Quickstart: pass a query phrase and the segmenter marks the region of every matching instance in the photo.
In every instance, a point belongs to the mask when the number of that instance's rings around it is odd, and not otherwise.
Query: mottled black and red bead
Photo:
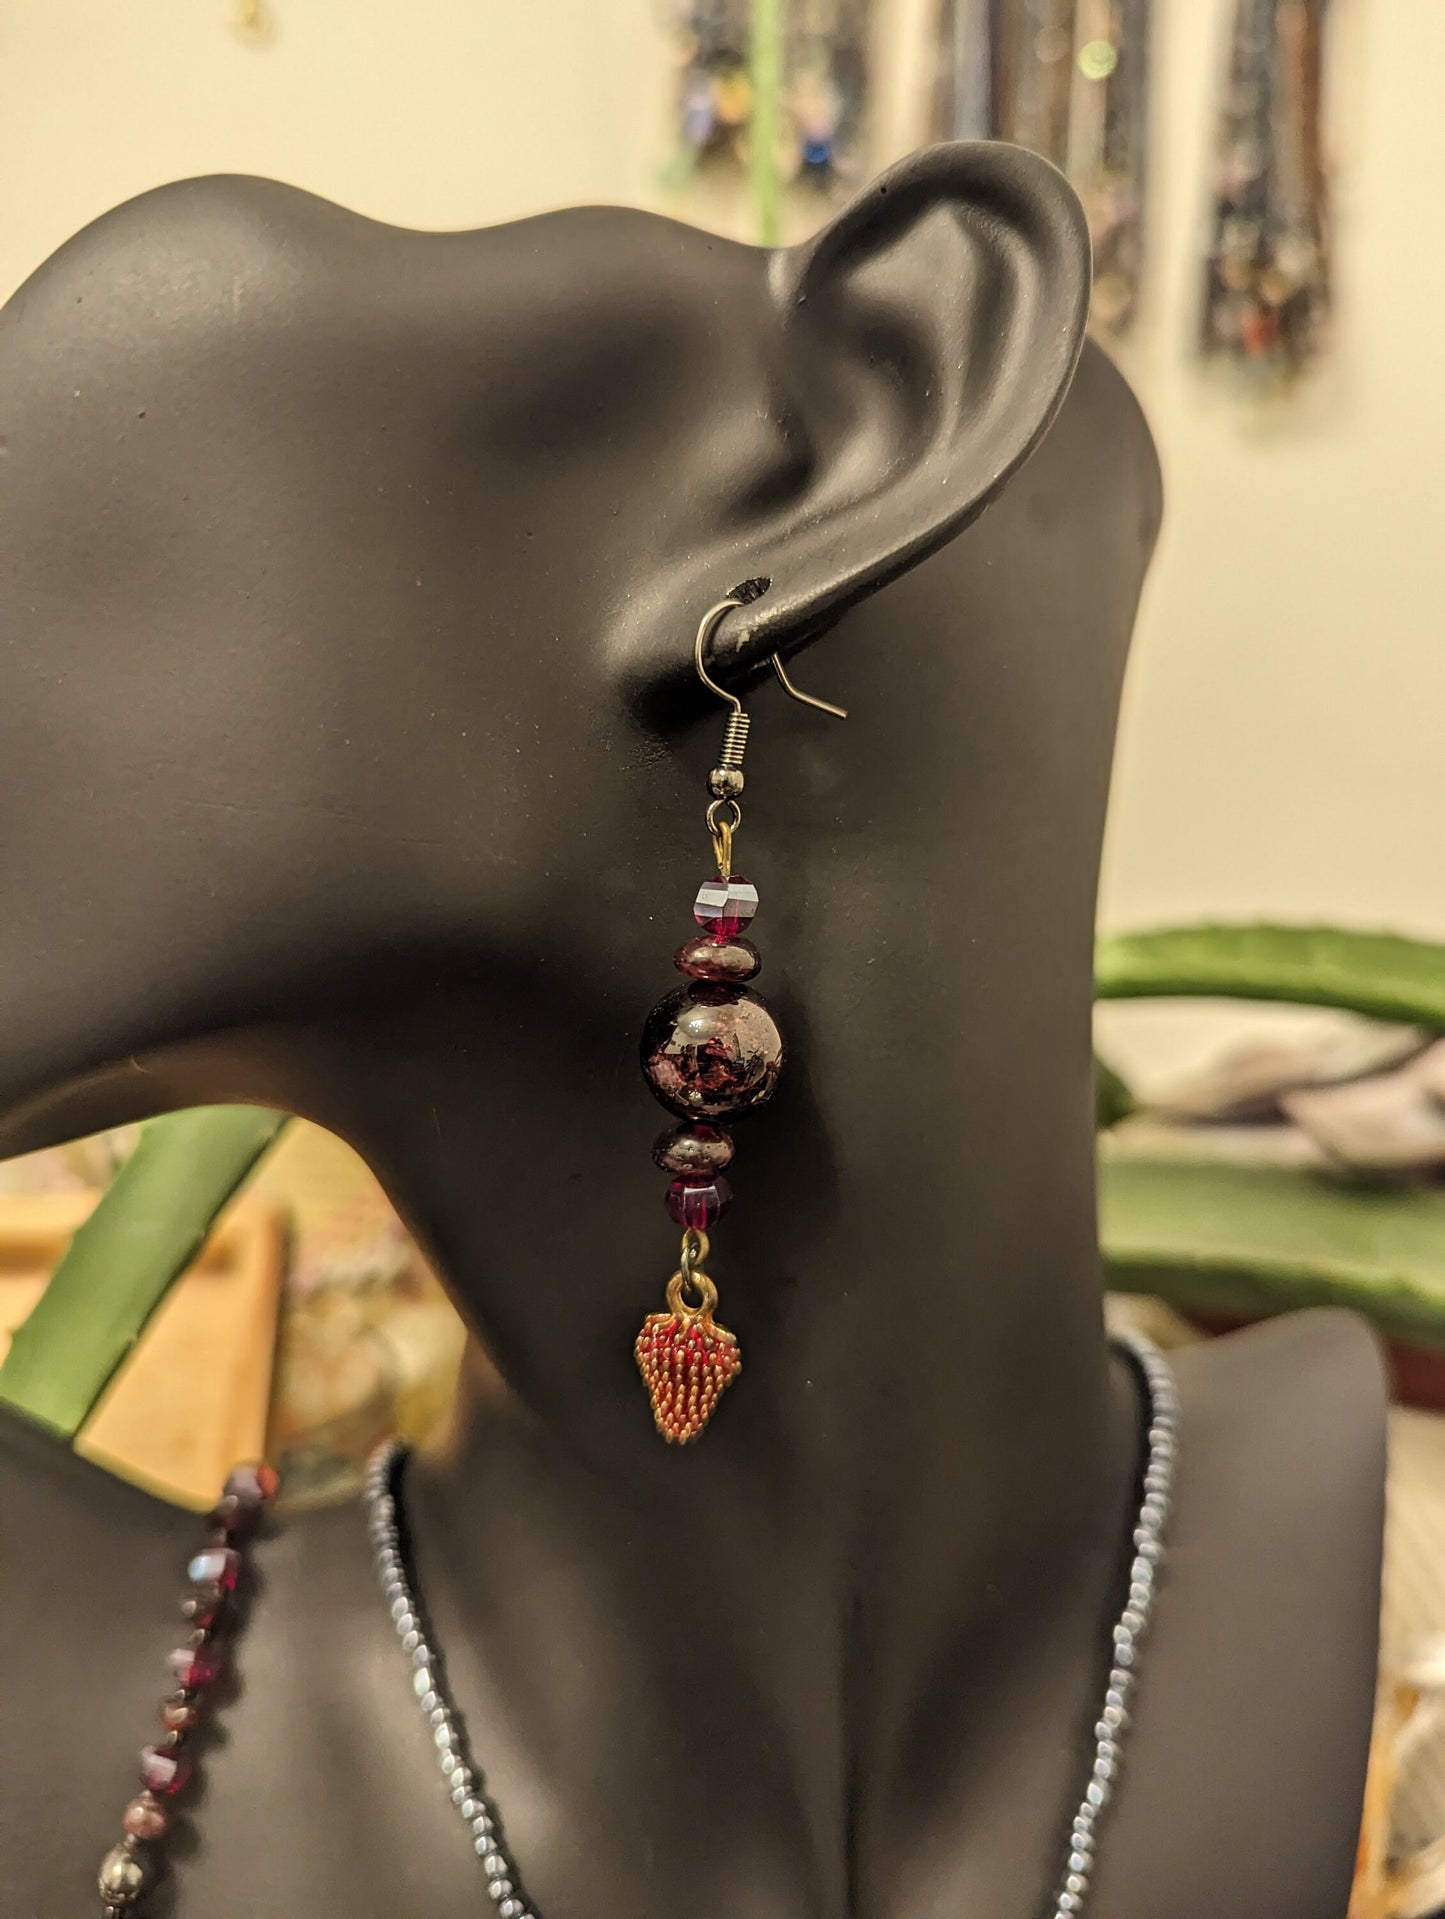
[[[646,1019],[641,1042],[641,1067],[657,1099],[680,1118],[731,1119],[764,1103],[772,1094],[785,1057],[781,1034],[765,1002],[748,988],[695,980],[659,1001]]]

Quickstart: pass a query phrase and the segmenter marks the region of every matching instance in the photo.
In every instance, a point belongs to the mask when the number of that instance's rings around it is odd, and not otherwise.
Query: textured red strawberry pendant
[[[677,1275],[668,1289],[669,1312],[648,1315],[637,1338],[634,1355],[650,1396],[657,1430],[670,1443],[686,1444],[696,1439],[707,1426],[724,1392],[741,1371],[741,1357],[735,1335],[713,1319],[710,1302],[695,1310],[682,1303],[681,1275]],[[704,1275],[695,1276],[704,1281],[704,1299],[717,1296]]]

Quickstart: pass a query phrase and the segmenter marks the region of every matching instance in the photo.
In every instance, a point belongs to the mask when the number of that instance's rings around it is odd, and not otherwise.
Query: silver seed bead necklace
[[[1173,1488],[1179,1425],[1178,1395],[1171,1367],[1157,1347],[1141,1335],[1125,1331],[1114,1342],[1132,1363],[1142,1381],[1149,1408],[1146,1455],[1124,1606],[1112,1630],[1110,1669],[1101,1712],[1093,1730],[1093,1747],[1086,1788],[1072,1820],[1063,1872],[1048,1909],[1048,1919],[1079,1919],[1087,1910],[1101,1821],[1116,1790],[1141,1644],[1151,1621]],[[430,1631],[406,1561],[398,1503],[398,1470],[409,1449],[400,1441],[388,1441],[378,1448],[369,1462],[365,1487],[370,1536],[383,1598],[412,1670],[412,1686],[435,1744],[440,1772],[476,1855],[498,1919],[538,1919],[521,1890],[520,1877],[503,1837],[499,1812],[485,1792],[447,1687],[442,1656]]]

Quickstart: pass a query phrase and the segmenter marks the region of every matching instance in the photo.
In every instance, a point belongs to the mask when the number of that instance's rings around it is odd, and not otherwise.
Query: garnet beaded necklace
[[[98,1878],[104,1919],[136,1919],[162,1871],[162,1846],[173,1824],[178,1802],[192,1778],[191,1744],[226,1668],[228,1647],[236,1624],[236,1601],[244,1567],[244,1554],[278,1488],[277,1474],[267,1465],[239,1466],[231,1473],[208,1519],[205,1546],[189,1560],[181,1611],[192,1627],[188,1637],[169,1657],[174,1687],[160,1705],[162,1736],[140,1752],[141,1793],[127,1804],[122,1818],[123,1838],[103,1858]]]

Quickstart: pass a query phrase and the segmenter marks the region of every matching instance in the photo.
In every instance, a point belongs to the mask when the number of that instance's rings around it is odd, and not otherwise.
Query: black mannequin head
[[[576,209],[473,235],[402,233],[267,182],[224,178],[164,188],[105,217],[64,248],[10,302],[0,323],[6,756],[7,888],[26,903],[0,964],[15,1019],[0,1053],[0,1104],[14,1148],[144,1109],[163,1094],[123,1067],[133,1056],[279,1012],[439,941],[485,948],[545,901],[544,871],[630,796],[616,790],[680,716],[712,707],[691,676],[687,641],[701,608],[744,577],[771,576],[771,590],[717,633],[710,658],[735,684],[773,648],[796,645],[965,525],[1035,446],[1065,393],[1079,348],[1087,295],[1087,238],[1076,200],[1054,170],[1021,150],[978,147],[925,151],[894,169],[806,246],[769,256],[644,213]]]

